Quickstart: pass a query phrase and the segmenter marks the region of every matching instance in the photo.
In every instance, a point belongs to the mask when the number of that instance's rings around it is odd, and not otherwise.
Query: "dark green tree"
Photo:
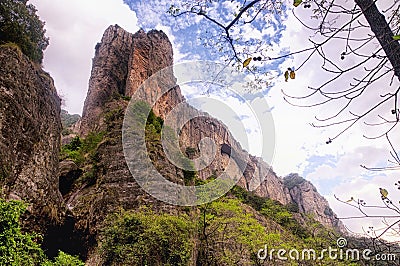
[[[24,212],[26,207],[22,202],[16,201],[10,201],[8,202],[3,199],[0,199],[0,265],[39,265],[45,261],[45,256],[39,245],[35,241],[39,236],[34,234],[22,233],[19,221],[20,215]]]
[[[40,20],[36,12],[37,10],[34,5],[27,3],[27,0],[0,0],[0,44],[10,43],[9,42],[17,44],[21,48],[22,52],[35,62],[41,63],[43,58],[43,52],[47,47],[49,43],[49,39],[45,35],[44,22]]]
[[[26,206],[23,202],[14,200],[10,201],[0,198],[0,265],[19,266],[31,266],[35,265],[50,266],[81,266],[85,264],[76,257],[75,257],[60,251],[58,256],[52,261],[48,260],[37,240],[41,240],[41,236],[35,233],[23,232],[20,222],[20,217],[26,210]]]

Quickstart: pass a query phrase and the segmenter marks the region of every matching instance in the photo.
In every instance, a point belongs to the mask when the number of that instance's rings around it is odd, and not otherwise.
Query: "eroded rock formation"
[[[172,47],[166,35],[160,31],[151,31],[146,33],[142,30],[133,35],[126,32],[118,26],[110,26],[105,32],[101,43],[96,46],[96,54],[93,60],[93,69],[81,124],[81,133],[84,137],[89,132],[97,132],[105,130],[113,141],[108,140],[101,144],[99,150],[98,174],[96,184],[85,188],[74,194],[69,201],[69,205],[76,214],[83,219],[86,224],[91,224],[91,219],[85,218],[90,213],[102,213],[104,208],[110,209],[106,213],[112,210],[114,205],[131,207],[140,199],[148,197],[137,185],[131,176],[125,162],[120,138],[121,134],[122,118],[129,99],[133,94],[152,105],[154,113],[164,119],[174,106],[185,101],[176,82],[172,71],[167,72],[162,78],[148,84],[144,90],[136,92],[143,82],[158,71],[173,64]],[[319,210],[325,207],[326,200],[316,192],[309,198],[300,184],[290,189],[286,186],[283,179],[277,176],[270,166],[260,158],[249,155],[233,137],[227,128],[222,122],[187,105],[184,110],[197,118],[191,120],[185,124],[178,134],[181,152],[189,157],[196,158],[200,152],[199,145],[202,139],[209,137],[216,145],[217,152],[210,150],[211,146],[202,147],[207,151],[216,155],[209,166],[202,170],[198,171],[198,177],[204,180],[213,176],[217,176],[231,164],[228,170],[230,175],[239,179],[239,185],[249,190],[253,190],[258,196],[271,198],[285,204],[296,203],[302,212],[308,212],[314,208],[320,216],[315,218],[329,227],[336,226],[334,214]],[[182,181],[182,170],[170,163],[162,150],[162,146],[159,143],[159,150],[154,151],[152,155],[156,159],[155,164],[169,180]],[[229,155],[218,152],[223,144],[228,144],[236,153],[236,158],[231,159]],[[156,99],[161,94],[161,83],[171,89],[165,94],[153,105]],[[181,114],[175,118],[177,125],[179,119],[186,116]],[[92,203],[88,203],[82,198],[93,198]],[[303,194],[307,197],[307,201],[300,200]],[[237,165],[244,162],[246,168],[242,168]],[[157,201],[150,197],[146,200]],[[103,202],[98,206],[95,202]]]
[[[55,89],[52,78],[37,65],[33,63],[17,48],[11,45],[1,45],[0,50],[0,180],[1,195],[6,198],[24,200],[28,205],[28,226],[32,229],[42,232],[44,228],[50,224],[60,223],[64,215],[65,211],[62,197],[58,189],[58,171],[61,127],[60,116],[60,100]]]
[[[94,143],[86,142],[84,157],[74,162],[70,158],[59,163],[61,125],[60,118],[60,101],[50,76],[38,66],[32,63],[16,48],[9,46],[0,46],[0,174],[1,196],[11,199],[21,199],[29,204],[28,222],[31,229],[42,231],[51,224],[51,233],[47,234],[47,245],[55,247],[68,238],[78,244],[80,255],[87,260],[88,265],[97,265],[101,262],[96,241],[107,215],[121,209],[137,209],[143,206],[173,213],[183,211],[178,207],[161,202],[147,193],[139,186],[129,170],[125,159],[121,137],[124,115],[131,96],[135,96],[151,104],[156,115],[164,119],[179,102],[186,105],[185,111],[188,115],[196,117],[188,122],[177,132],[181,153],[192,159],[198,158],[202,152],[215,155],[207,167],[197,172],[198,178],[205,180],[227,171],[229,175],[239,180],[237,184],[261,197],[271,198],[283,204],[295,204],[301,213],[312,213],[316,220],[329,227],[342,229],[341,224],[336,218],[325,199],[319,194],[311,183],[296,175],[280,178],[267,163],[244,150],[221,121],[197,110],[186,103],[171,69],[156,80],[147,84],[143,91],[137,91],[142,83],[160,70],[173,65],[172,45],[162,31],[138,32],[132,35],[116,25],[108,28],[96,49],[89,86],[82,117],[78,122],[70,126],[63,139],[68,143],[76,134],[87,140],[92,139]],[[185,171],[171,163],[164,152],[161,140],[154,138],[148,152],[156,168],[170,181],[181,184],[185,184]],[[153,106],[164,86],[171,88]],[[215,145],[201,145],[204,138],[210,138]],[[184,115],[180,114],[172,120],[178,125]],[[147,169],[138,169],[137,173],[146,174]],[[66,239],[58,239],[67,230]]]

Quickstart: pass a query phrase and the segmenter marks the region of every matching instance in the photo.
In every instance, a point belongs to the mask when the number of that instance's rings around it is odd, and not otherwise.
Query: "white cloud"
[[[171,42],[173,50],[173,55],[174,63],[184,62],[183,58],[184,58],[188,55],[185,53],[181,53],[180,50],[182,46],[182,43],[178,42],[174,35],[173,34],[171,28],[167,26],[161,24],[157,24],[155,27],[155,29],[163,31],[168,37],[170,42]]]
[[[333,165],[331,162],[329,165],[322,161],[320,165],[314,169],[314,171],[307,175],[307,178],[312,181],[318,183],[319,180],[324,180],[337,179],[338,183],[341,182],[345,182],[359,176],[367,176],[371,174],[371,172],[361,167],[360,165],[364,165],[368,167],[374,167],[382,165],[382,161],[386,161],[385,159],[388,155],[388,150],[384,148],[378,148],[371,146],[362,146],[358,147],[355,147],[353,151],[349,150],[342,154],[336,156],[336,160]],[[371,156],[372,153],[375,156]]]
[[[87,0],[83,1],[77,0],[31,0],[29,1],[37,7],[40,18],[46,22],[47,37],[50,37],[50,46],[45,50],[44,67],[51,75],[54,78],[56,87],[60,93],[65,99],[65,108],[72,113],[81,113],[88,88],[88,82],[90,75],[92,58],[94,55],[94,48],[97,42],[100,42],[103,33],[109,25],[118,24],[126,30],[132,32],[138,31],[136,14],[125,5],[122,0]]]
[[[333,194],[343,201],[350,200],[352,196],[355,200],[361,199],[365,201],[367,206],[384,206],[381,199],[379,191],[380,187],[384,188],[389,192],[388,196],[393,200],[395,205],[398,205],[397,200],[398,190],[394,184],[398,181],[399,178],[397,174],[392,172],[388,172],[378,174],[371,179],[360,177],[356,177],[334,187],[332,195],[327,196],[327,199],[332,209],[335,211],[339,218],[346,218],[342,220],[350,231],[354,233],[363,234],[372,226],[377,230],[377,234],[382,233],[382,229],[388,227],[384,224],[385,219],[381,217],[387,215],[389,216],[400,215],[394,211],[383,208],[365,208],[364,211],[370,216],[379,216],[375,218],[351,218],[354,217],[360,217],[364,215],[355,208],[340,202],[334,198]],[[393,238],[389,230],[389,233],[384,235],[385,238],[389,240],[398,239],[398,235],[393,239]],[[393,218],[385,220],[393,223]],[[394,228],[398,230],[398,225]]]

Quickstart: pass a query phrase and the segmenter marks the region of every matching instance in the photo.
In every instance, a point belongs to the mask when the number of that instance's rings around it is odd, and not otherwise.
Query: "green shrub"
[[[7,201],[1,198],[0,199],[0,265],[17,266],[30,266],[34,265],[53,266],[82,266],[85,264],[77,258],[60,251],[60,253],[54,262],[49,261],[44,254],[43,250],[36,241],[41,240],[41,236],[35,233],[22,232],[20,221],[20,217],[26,210],[26,205],[20,201]]]
[[[7,179],[10,174],[10,169],[9,171],[10,167],[8,165],[4,164],[3,164],[1,165],[0,166],[0,182],[1,182]]]
[[[58,255],[54,260],[54,262],[50,261],[45,262],[43,265],[44,266],[83,266],[85,265],[78,257],[67,254],[61,251],[60,250]]]
[[[39,265],[45,261],[45,255],[36,240],[40,239],[39,235],[32,233],[23,233],[20,226],[20,216],[26,211],[26,205],[19,201],[7,201],[0,198],[0,265],[30,265]]]
[[[85,158],[88,157],[92,159],[96,157],[96,151],[99,144],[104,138],[104,132],[100,132],[98,133],[89,133],[85,139],[82,139],[78,136],[72,139],[70,143],[65,145],[61,147],[60,160],[70,159],[75,162],[78,166],[82,166],[85,162]]]
[[[2,0],[0,3],[0,44],[10,43],[9,42],[17,44],[25,55],[35,62],[41,63],[43,58],[43,52],[49,44],[48,38],[45,35],[44,22],[41,21],[36,13],[36,8],[31,4],[27,4],[28,0]]]
[[[267,199],[265,198],[260,197],[256,195],[252,192],[250,192],[241,187],[237,185],[236,185],[231,189],[231,193],[240,200],[244,203],[249,205],[252,206],[255,210],[260,211],[262,208]]]
[[[184,180],[185,184],[187,185],[195,179],[197,175],[197,172],[195,171],[187,170],[183,170]]]
[[[193,147],[186,147],[185,152],[188,157],[191,158],[195,156],[197,152],[197,149]]]
[[[123,95],[121,95],[121,98],[126,101],[130,101],[131,99],[131,97]]]
[[[199,248],[198,265],[242,265],[243,260],[247,262],[245,265],[257,265],[257,251],[266,244],[275,244],[278,246],[278,244],[269,240],[271,235],[266,232],[266,228],[257,220],[254,214],[246,210],[246,206],[242,204],[236,199],[222,198],[207,204],[201,206],[202,216],[200,223],[201,234],[200,236],[201,244]]]
[[[109,128],[116,126],[116,121],[119,121],[124,115],[124,109],[120,107],[115,109],[114,109],[107,112],[104,116],[104,121],[108,127]]]
[[[293,203],[289,204],[286,206],[275,200],[260,197],[251,192],[246,191],[245,189],[241,187],[236,185],[231,189],[231,193],[240,200],[244,203],[251,206],[265,216],[273,220],[279,224],[286,228],[292,233],[297,236],[301,238],[307,238],[309,234],[308,230],[301,225],[293,216],[293,214],[299,211],[297,204]]]
[[[156,214],[148,211],[142,211],[138,212],[124,212],[110,216],[108,224],[104,229],[101,235],[103,239],[101,248],[102,256],[105,260],[105,265],[187,265],[191,256],[193,245],[194,224],[187,215]]]
[[[290,212],[295,213],[299,213],[299,207],[297,203],[293,202],[292,202],[287,205],[286,206],[286,207]]]
[[[90,133],[89,133],[83,141],[81,148],[82,152],[87,153],[94,153],[98,146],[101,141],[103,140],[105,134],[104,132],[92,133],[94,132]]]
[[[162,118],[155,115],[152,109],[151,109],[148,116],[146,124],[149,125],[153,125],[157,133],[161,133],[162,127],[164,122]]]

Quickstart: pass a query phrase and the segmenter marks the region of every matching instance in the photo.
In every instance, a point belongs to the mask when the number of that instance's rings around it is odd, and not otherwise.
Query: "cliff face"
[[[220,121],[189,106],[183,109],[189,110],[195,114],[190,115],[196,117],[185,124],[181,131],[179,138],[183,153],[188,150],[193,151],[193,157],[200,155],[200,141],[205,138],[210,138],[216,145],[216,151],[211,151],[209,147],[205,146],[203,151],[207,154],[215,154],[215,158],[211,161],[207,167],[198,172],[199,177],[205,180],[212,176],[218,176],[225,170],[231,176],[237,176],[233,179],[239,180],[238,185],[251,191],[254,191],[258,196],[271,198],[280,202],[283,204],[287,204],[291,202],[290,196],[284,188],[283,180],[278,177],[273,171],[271,167],[260,158],[248,154],[234,138],[226,126]],[[223,144],[228,144],[231,149],[235,151],[237,158],[230,159],[228,155],[220,151]],[[243,163],[244,169],[239,165]]]
[[[166,35],[160,31],[151,31],[147,34],[142,30],[133,35],[127,32],[117,25],[110,27],[106,30],[100,43],[97,44],[95,55],[93,62],[88,94],[85,102],[81,121],[80,130],[81,135],[85,136],[90,132],[104,130],[104,106],[112,100],[118,100],[122,97],[128,97],[132,96],[143,81],[161,69],[173,64],[172,47]],[[162,110],[169,110],[169,107],[183,100],[179,90],[171,90],[170,93],[165,94],[162,101],[153,108],[156,115],[162,115]],[[150,101],[159,93],[159,88],[156,84],[152,91],[141,96],[143,100]],[[175,81],[172,75],[165,81],[172,85]]]
[[[296,203],[301,213],[307,213],[313,215],[314,219],[325,225],[328,225],[338,229],[343,232],[347,231],[344,226],[336,217],[336,216],[331,209],[327,200],[318,193],[317,190],[313,184],[296,174],[290,174],[284,178],[285,186],[289,192],[292,202]]]
[[[97,150],[96,178],[93,184],[87,185],[67,196],[68,205],[78,219],[78,225],[94,234],[105,215],[119,206],[134,208],[144,202],[151,202],[166,207],[139,188],[126,166],[121,140],[121,128],[124,112],[129,99],[132,95],[152,104],[161,92],[161,83],[171,89],[159,99],[153,107],[154,113],[164,119],[175,105],[184,101],[172,71],[166,73],[162,78],[148,84],[142,92],[136,93],[139,86],[153,74],[173,63],[172,47],[166,35],[158,30],[147,33],[141,30],[132,36],[116,25],[108,28],[105,32],[101,42],[97,45],[87,97],[85,103],[80,132],[84,136],[91,132],[106,131],[106,137]],[[292,189],[286,186],[284,180],[276,175],[270,166],[261,159],[248,154],[232,136],[228,129],[222,122],[187,105],[185,111],[197,117],[184,124],[179,134],[181,152],[194,159],[200,154],[200,141],[207,137],[215,142],[217,151],[209,166],[198,172],[198,176],[204,180],[212,176],[217,176],[228,167],[231,157],[219,151],[223,144],[228,144],[230,148],[236,152],[237,156],[227,171],[231,175],[239,179],[238,185],[255,192],[258,196],[271,198],[283,204],[296,203],[302,212],[318,210],[317,220],[330,227],[337,227],[333,212],[321,211],[328,203],[314,190],[308,190],[297,184]],[[157,147],[151,155],[157,168],[162,170],[163,175],[174,182],[183,183],[183,171],[172,164],[165,156],[161,143],[157,143]],[[179,118],[186,116],[180,113],[175,119],[175,123],[180,124]],[[239,161],[245,164],[244,173],[237,164]],[[206,150],[211,148],[206,146]]]
[[[11,199],[20,199],[29,204],[28,226],[33,229],[43,231],[44,226],[56,222],[60,222],[65,211],[62,198],[58,188],[58,158],[60,143],[61,124],[60,119],[60,100],[57,94],[51,77],[38,66],[29,61],[27,57],[23,55],[18,48],[6,45],[0,47],[0,168],[0,193],[3,197]]]
[[[261,159],[248,154],[234,138],[222,122],[186,104],[171,70],[157,80],[148,84],[144,91],[137,93],[138,87],[153,74],[173,63],[172,47],[166,35],[162,31],[138,32],[132,35],[116,25],[106,29],[101,42],[97,45],[89,87],[82,118],[78,122],[65,112],[61,112],[65,131],[61,133],[60,102],[50,76],[38,66],[32,63],[16,48],[9,45],[0,47],[0,196],[10,199],[21,199],[29,204],[27,226],[31,229],[45,233],[46,249],[58,252],[58,247],[63,247],[87,258],[87,265],[101,265],[102,259],[96,250],[98,237],[107,215],[120,209],[137,210],[142,206],[174,214],[188,211],[182,208],[161,202],[149,195],[139,186],[129,170],[126,163],[121,138],[124,115],[131,95],[150,103],[154,102],[165,86],[171,89],[153,105],[153,112],[164,119],[179,102],[185,105],[184,112],[172,119],[175,124],[184,124],[178,135],[181,152],[195,161],[202,153],[214,153],[215,157],[206,168],[198,171],[198,178],[205,180],[225,172],[239,180],[237,184],[261,197],[271,198],[283,204],[295,203],[301,213],[312,213],[316,220],[329,227],[343,229],[328,204],[311,183],[294,174],[282,179],[276,175],[270,166]],[[170,181],[181,184],[185,184],[185,172],[171,163],[164,152],[162,143],[158,136],[149,136],[148,153],[159,172]],[[84,143],[75,143],[84,153],[74,150],[73,157],[59,163],[60,147],[60,134],[66,143],[77,140],[76,135],[82,136]],[[201,145],[204,138],[210,138],[216,145]],[[196,118],[184,123],[185,114]],[[140,174],[146,174],[146,169],[137,169]]]
[[[133,48],[128,67],[129,69],[129,73],[127,78],[125,95],[131,97],[137,90],[142,83],[152,75],[160,70],[173,65],[173,50],[167,36],[161,31],[154,30],[147,33],[145,33],[142,29],[133,35]],[[164,83],[163,86],[167,86],[172,89],[164,94],[158,102],[154,105],[153,110],[156,115],[163,118],[174,106],[184,100],[179,89],[180,88],[175,88],[175,79],[172,72],[170,73],[158,81]],[[151,85],[151,90],[137,96],[147,102],[155,102],[156,98],[155,97],[161,93],[160,85],[155,83]]]
[[[101,42],[97,45],[88,92],[80,125],[80,135],[86,137],[91,134],[101,135],[101,139],[90,157],[86,159],[81,172],[76,175],[76,165],[62,161],[62,165],[69,166],[62,173],[62,180],[79,179],[71,189],[65,191],[64,198],[69,209],[75,218],[75,229],[86,232],[91,236],[96,236],[106,216],[119,208],[130,209],[135,209],[143,205],[152,206],[158,210],[167,209],[171,212],[176,211],[175,207],[158,201],[141,189],[132,176],[126,164],[122,146],[121,131],[125,110],[129,102],[129,98],[136,90],[138,85],[158,70],[172,64],[172,47],[165,34],[159,31],[152,31],[148,33],[141,31],[133,35],[116,25],[108,28],[105,32]],[[163,169],[163,173],[178,182],[183,180],[182,171],[169,164],[165,156],[161,154],[162,148],[160,143],[155,142],[156,164]],[[161,110],[166,110],[183,99],[178,90],[171,90],[155,108],[154,112],[161,115]],[[155,94],[150,92],[140,96],[149,102]],[[173,85],[175,81],[172,75],[163,80]],[[158,84],[153,84],[155,92],[159,88]],[[91,255],[89,261],[96,260]]]
[[[128,72],[128,64],[132,48],[133,38],[132,34],[125,31],[121,28],[116,26],[110,27],[106,30],[100,43],[97,44],[95,50],[95,56],[92,63],[92,69],[87,98],[86,98],[82,115],[80,130],[82,135],[87,135],[88,132],[100,130],[104,124],[102,115],[104,110],[104,105],[113,98],[118,99],[120,96],[125,94],[126,79]]]

